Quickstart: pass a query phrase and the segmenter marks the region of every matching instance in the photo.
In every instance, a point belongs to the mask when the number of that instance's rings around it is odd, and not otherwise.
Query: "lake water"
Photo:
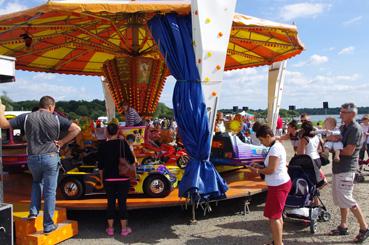
[[[309,115],[310,118],[312,122],[324,121],[325,119],[325,118],[329,117],[333,117],[338,121],[336,122],[340,122],[341,120],[338,114],[336,115]],[[357,119],[361,119],[364,114],[358,114]],[[294,119],[299,121],[299,117],[295,118]]]

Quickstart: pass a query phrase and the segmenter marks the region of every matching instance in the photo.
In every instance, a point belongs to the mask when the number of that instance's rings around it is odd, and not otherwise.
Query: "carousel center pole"
[[[228,45],[231,31],[232,23],[237,0],[192,0],[191,3],[192,27],[193,45],[196,58],[196,62],[199,73],[208,114],[209,121],[210,141],[212,140],[219,98],[223,76]],[[192,222],[196,222],[195,209],[195,204],[192,202]],[[210,203],[205,203],[205,208],[204,212],[211,211]]]

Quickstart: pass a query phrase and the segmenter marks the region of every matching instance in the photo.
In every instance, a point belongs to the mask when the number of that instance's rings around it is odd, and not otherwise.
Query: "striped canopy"
[[[0,55],[17,57],[16,68],[21,70],[67,74],[88,75],[104,75],[103,63],[116,58],[120,60],[129,57],[140,57],[163,60],[159,50],[148,29],[147,22],[156,14],[163,14],[171,12],[190,14],[190,2],[169,2],[161,1],[155,2],[123,1],[94,1],[88,2],[76,0],[72,1],[52,1],[31,9],[6,15],[0,16]],[[225,70],[252,67],[269,64],[289,58],[302,52],[303,46],[297,37],[297,28],[292,25],[286,25],[250,17],[240,14],[235,14],[226,59]],[[164,84],[164,78],[156,81]]]
[[[102,75],[102,66],[105,61],[118,57],[139,56],[143,57],[160,58],[160,53],[150,34],[146,23],[156,13],[178,12],[182,14],[188,14],[190,10],[189,2],[124,2],[120,3],[116,1],[101,3],[96,2],[88,3],[74,3],[69,1],[51,2],[44,5],[16,13],[0,16],[0,54],[16,57],[17,61],[16,68],[24,70],[86,75]],[[235,14],[232,28],[225,69],[228,70],[263,65],[286,59],[298,54],[304,49],[298,39],[296,26],[284,25],[239,14]],[[32,38],[32,44],[28,49],[25,45],[23,33]]]

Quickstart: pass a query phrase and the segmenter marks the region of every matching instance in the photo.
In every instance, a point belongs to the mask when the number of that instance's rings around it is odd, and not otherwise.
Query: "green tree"
[[[81,104],[83,105],[79,105],[76,110],[75,112],[79,115],[82,116],[89,116],[89,110],[87,106],[88,105]]]
[[[4,95],[0,96],[2,104],[4,104],[7,111],[13,111],[14,109],[14,105],[13,107],[14,102],[8,97],[6,92],[4,91],[3,90],[3,94]]]

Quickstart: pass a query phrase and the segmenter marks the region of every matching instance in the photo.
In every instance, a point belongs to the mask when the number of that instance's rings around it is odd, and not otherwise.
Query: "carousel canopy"
[[[16,57],[17,61],[16,68],[22,70],[84,75],[103,75],[102,68],[104,62],[113,58],[134,57],[139,56],[160,59],[161,55],[148,29],[147,21],[158,13],[176,12],[182,14],[190,14],[190,4],[186,2],[138,2],[96,1],[84,3],[86,1],[65,1],[55,2],[51,1],[46,4],[20,12],[0,16],[0,54]],[[285,25],[242,15],[237,13],[234,18],[227,55],[225,69],[228,70],[263,65],[286,59],[298,54],[304,49],[298,39],[296,26]]]
[[[6,15],[0,16],[0,55],[4,55],[16,57],[16,68],[21,70],[67,74],[104,76],[108,78],[109,86],[114,97],[116,106],[121,110],[119,105],[122,99],[129,100],[134,108],[145,108],[146,103],[152,103],[154,109],[137,109],[140,113],[148,115],[156,108],[168,71],[165,67],[163,58],[148,28],[147,22],[155,15],[175,12],[182,15],[191,14],[190,2],[172,2],[159,1],[155,2],[123,1],[75,1],[52,1],[34,8]],[[292,25],[285,25],[239,14],[235,14],[226,59],[225,70],[245,68],[269,64],[289,58],[302,52],[303,46],[297,37],[297,28]],[[136,103],[123,91],[135,91],[141,95],[150,97]],[[142,77],[136,74],[140,67],[148,68],[145,73],[147,77],[146,83],[136,86]],[[141,65],[128,65],[127,62],[132,60]],[[120,74],[126,74],[130,82],[125,78],[120,77]],[[155,96],[150,95],[150,89],[155,90]]]

